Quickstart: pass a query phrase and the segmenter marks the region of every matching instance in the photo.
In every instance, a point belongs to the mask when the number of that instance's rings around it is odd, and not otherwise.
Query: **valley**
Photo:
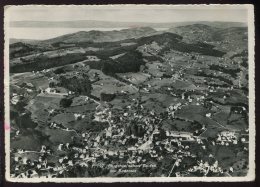
[[[208,25],[194,23],[171,28],[165,31],[157,31],[150,27],[129,28],[118,31],[82,31],[45,40],[31,42],[21,41],[10,44],[10,107],[11,129],[11,177],[26,178],[42,177],[46,178],[101,177],[190,177],[207,176],[212,177],[247,176],[249,158],[248,145],[249,132],[248,111],[248,43],[247,27],[241,26],[219,27],[218,24]]]

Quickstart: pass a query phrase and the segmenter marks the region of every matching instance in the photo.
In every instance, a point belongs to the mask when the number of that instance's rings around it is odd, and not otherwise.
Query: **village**
[[[54,45],[59,50],[40,53],[38,56],[51,55],[58,58],[73,54],[71,62],[65,65],[20,73],[14,73],[10,76],[11,140],[11,177],[18,178],[33,178],[114,177],[189,177],[208,176],[212,177],[235,176],[245,176],[248,169],[249,136],[248,111],[248,75],[244,57],[238,51],[236,55],[217,51],[225,56],[213,54],[197,44],[183,46],[183,42],[177,43],[181,38],[165,33],[166,42],[159,37],[145,39],[145,44],[142,39],[129,43],[107,43],[108,47],[104,51],[105,55],[97,52],[102,49],[91,47],[82,46],[91,44],[61,42]],[[15,59],[15,62],[25,61],[34,55]],[[134,65],[131,69],[124,68],[124,63]],[[125,48],[121,50],[118,46],[127,47],[136,45],[136,48]],[[213,43],[219,47],[227,41]],[[206,50],[199,53],[196,48]],[[115,51],[110,49],[109,45],[114,46]],[[184,47],[191,48],[192,53]],[[97,43],[92,45],[101,46]]]
[[[191,131],[170,130],[163,128],[162,123],[166,120],[183,120],[186,122],[194,122],[194,119],[184,118],[177,112],[190,105],[207,107],[211,107],[209,111],[204,113],[204,118],[212,119],[213,115],[219,110],[217,104],[213,104],[213,100],[207,100],[208,93],[203,89],[199,95],[196,89],[173,92],[174,87],[167,87],[161,91],[175,97],[179,101],[172,104],[159,113],[153,109],[149,109],[142,104],[142,94],[149,94],[156,91],[149,83],[144,86],[140,87],[137,97],[129,98],[124,92],[122,97],[127,101],[128,105],[124,105],[120,111],[109,102],[105,101],[97,101],[89,97],[85,96],[85,101],[97,103],[93,121],[103,123],[107,123],[108,127],[99,132],[84,132],[67,128],[61,124],[55,122],[49,123],[49,128],[64,131],[73,131],[78,135],[77,140],[78,143],[64,143],[57,145],[56,150],[52,150],[43,145],[40,151],[33,153],[38,155],[38,159],[34,160],[28,159],[25,155],[31,151],[17,150],[14,157],[16,164],[15,171],[19,171],[26,167],[26,171],[18,175],[14,174],[14,177],[56,177],[61,176],[75,167],[79,166],[83,168],[99,167],[107,173],[121,174],[122,173],[126,174],[140,172],[140,168],[145,168],[145,165],[149,163],[155,165],[158,170],[158,163],[169,157],[172,159],[170,169],[161,176],[188,176],[197,173],[206,176],[210,173],[215,176],[231,175],[234,169],[231,167],[225,172],[213,155],[208,153],[207,157],[211,159],[211,162],[201,160],[200,156],[195,152],[193,146],[206,152],[212,146],[227,146],[241,144],[245,144],[247,140],[240,135],[236,130],[229,129],[220,125],[221,130],[213,139],[202,135],[208,130],[206,124],[201,124]],[[57,92],[57,89],[49,87],[39,93],[40,96],[67,97],[76,94],[71,91],[67,91]],[[49,163],[48,158],[53,156],[53,152],[66,152],[66,154],[58,159],[58,164]],[[195,165],[186,166],[187,168],[183,171],[180,170],[182,163],[187,159],[191,160]],[[74,113],[75,121],[84,119],[86,115],[79,113]],[[120,163],[122,163],[122,167],[111,167],[111,161],[116,160]],[[18,95],[14,93],[11,101],[14,105],[18,102],[17,97]],[[172,78],[179,82],[178,76],[182,76],[180,72]],[[214,90],[208,89],[209,92],[214,92],[215,88],[211,88]],[[55,110],[49,110],[50,115]],[[217,108],[213,112],[211,108]]]

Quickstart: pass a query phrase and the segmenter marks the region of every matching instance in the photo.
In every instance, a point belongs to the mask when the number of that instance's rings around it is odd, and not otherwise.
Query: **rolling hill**
[[[137,71],[140,65],[144,63],[138,49],[150,45],[154,43],[159,46],[158,55],[153,55],[156,58],[160,59],[159,55],[162,55],[168,51],[173,50],[188,53],[196,53],[204,55],[222,57],[225,53],[221,51],[213,49],[214,46],[209,47],[208,45],[186,43],[181,36],[173,33],[163,33],[142,37],[110,42],[89,42],[88,34],[93,34],[93,32],[83,33],[78,33],[62,36],[45,42],[54,43],[58,46],[53,48],[53,50],[47,51],[36,52],[32,55],[29,55],[18,58],[14,58],[10,63],[10,72],[19,72],[41,70],[68,64],[71,64],[86,60],[90,56],[95,56],[102,60],[98,62],[94,61],[87,64],[94,66],[95,68],[102,69],[103,65],[109,63],[109,72],[111,69],[111,73]],[[69,42],[70,44],[74,44],[73,47],[60,48],[57,44],[59,41],[65,42]],[[131,61],[138,62],[137,65],[133,65],[133,69],[127,67]],[[121,54],[126,54],[112,61],[110,57]],[[94,48],[100,50],[89,51],[88,48]],[[97,40],[101,40],[95,32],[94,33]],[[144,28],[143,30],[147,30],[150,34],[151,29]],[[139,60],[133,60],[137,54]],[[132,31],[122,31],[125,33],[132,33]],[[132,45],[127,46],[121,46],[127,43]],[[104,39],[104,33],[99,36]],[[113,66],[118,66],[118,68],[110,68]],[[16,44],[12,44],[10,47],[14,46]],[[123,35],[128,37],[130,35]]]
[[[215,27],[203,24],[194,24],[190,25],[182,26],[171,28],[167,31],[170,32],[175,33],[182,36],[183,36],[183,40],[189,43],[200,42],[215,42],[231,40],[233,41],[237,40],[241,41],[247,38],[247,27],[233,27],[223,28]]]
[[[110,42],[123,40],[132,38],[136,38],[150,35],[156,33],[156,30],[153,29],[149,27],[143,27],[139,28],[123,29],[119,31],[115,30],[111,31],[100,31],[96,30],[88,31],[82,31],[70,34],[65,35],[58,37],[42,41],[39,43],[46,44],[51,44],[59,42],[70,43],[91,42]]]

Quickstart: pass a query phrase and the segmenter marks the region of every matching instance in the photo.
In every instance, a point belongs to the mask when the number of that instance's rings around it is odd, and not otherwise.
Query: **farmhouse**
[[[183,142],[184,141],[195,141],[195,140],[192,133],[187,132],[171,131],[166,131],[166,136],[176,138],[181,138]]]

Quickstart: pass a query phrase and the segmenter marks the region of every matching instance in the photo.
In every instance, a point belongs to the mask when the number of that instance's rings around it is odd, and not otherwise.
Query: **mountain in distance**
[[[142,46],[147,45],[160,45],[150,51],[156,51],[162,54],[168,51],[173,50],[188,53],[192,53],[192,52],[204,55],[221,57],[230,51],[237,53],[247,47],[247,27],[218,28],[201,24],[195,24],[193,25],[181,26],[176,28],[172,28],[167,31],[159,32],[152,28],[148,27],[137,28],[109,31],[82,31],[71,34],[63,35],[52,39],[44,40],[34,44],[30,44],[22,42],[10,45],[11,71],[16,72],[22,72],[26,70],[40,70],[61,65],[71,64],[76,62],[85,60],[87,54],[96,56],[100,59],[105,60],[115,55],[127,53],[130,51],[135,51]],[[59,49],[65,49],[61,54],[56,57],[55,55]],[[31,54],[39,54],[37,57]]]
[[[37,52],[53,50],[58,47],[92,47],[101,49],[106,48],[105,52],[111,50],[112,46],[116,48],[120,47],[121,49],[125,48],[121,46],[120,42],[133,43],[139,43],[144,40],[153,40],[157,37],[156,42],[166,39],[170,39],[172,35],[168,35],[167,33],[171,33],[176,34],[181,37],[182,42],[170,41],[174,46],[168,47],[183,51],[185,47],[189,51],[194,51],[210,54],[212,55],[212,49],[205,53],[205,49],[200,47],[205,45],[209,47],[213,46],[216,50],[229,52],[232,48],[235,52],[237,47],[244,49],[247,45],[247,27],[241,27],[219,28],[201,24],[192,24],[194,25],[189,25],[177,27],[164,31],[156,31],[155,29],[148,27],[135,28],[109,31],[99,31],[95,30],[89,31],[80,31],[72,34],[68,34],[42,41],[21,40],[19,45],[12,45],[16,43],[10,43],[11,55],[12,58],[18,57],[24,54],[28,55]],[[16,38],[14,41],[19,42]],[[147,41],[143,42],[147,44]],[[136,45],[132,45],[131,48]]]
[[[175,33],[182,36],[185,41],[189,43],[192,43],[196,41],[204,42],[205,41],[212,41],[213,39],[213,33],[220,29],[218,28],[217,28],[203,24],[191,24],[193,25],[188,25],[176,27],[171,28],[167,31],[170,32]]]
[[[167,32],[174,33],[178,35],[182,36],[184,42],[189,43],[195,43],[199,42],[206,43],[212,43],[216,44],[216,42],[222,42],[224,41],[228,43],[233,43],[239,41],[243,46],[244,40],[246,43],[247,33],[247,27],[233,27],[221,28],[207,25],[198,23],[195,24],[175,27],[174,27],[164,31],[157,31],[150,27],[139,27],[119,30],[105,31],[92,30],[90,31],[80,31],[75,33],[69,34],[64,35],[46,40],[39,42],[42,44],[48,44],[46,45],[57,43],[74,43],[91,42],[95,43],[106,42],[114,42],[128,39],[137,38],[148,36],[161,34]]]
[[[87,41],[98,42],[116,41],[120,40],[145,36],[156,33],[156,28],[169,28],[166,32],[176,33],[183,36],[185,41],[187,38],[187,42],[200,41],[209,41],[216,40],[220,37],[217,31],[220,32],[224,29],[230,30],[230,28],[245,28],[248,26],[244,23],[240,22],[208,22],[204,21],[200,22],[186,22],[164,23],[149,23],[117,22],[95,21],[77,21],[53,22],[31,21],[19,21],[15,22],[11,22],[11,27],[21,27],[58,28],[85,28],[94,28],[90,31],[81,31],[76,33],[68,34],[42,41],[45,43],[45,44],[59,42],[63,39],[63,42],[76,42],[74,41],[83,42]],[[36,44],[41,42],[41,40],[33,40],[14,38],[9,39],[10,44],[20,42],[32,44]],[[106,31],[99,31],[98,28],[114,28],[127,27],[127,29]],[[161,33],[165,31],[157,31],[157,33]]]
[[[138,28],[134,28],[118,30],[106,31],[90,30],[92,31],[80,31],[75,33],[69,34],[64,35],[50,39],[42,41],[42,43],[46,43],[51,44],[60,42],[67,43],[91,42],[110,42],[123,40],[133,38],[137,38],[145,36],[149,36],[158,32],[154,29],[149,27],[142,27]]]
[[[128,39],[141,37],[161,33],[161,32],[149,27],[138,27],[134,28],[124,29],[119,30],[103,31],[96,30],[86,31],[81,31],[69,34],[67,34],[52,38],[45,40],[36,40],[12,38],[9,39],[9,43],[12,44],[20,42],[33,45],[48,45],[61,42],[66,43],[90,42],[110,42]]]
[[[76,20],[74,21],[11,21],[10,23],[10,27],[24,27],[45,28],[131,28],[142,27],[163,28],[168,28],[182,26],[195,24],[197,23],[206,25],[220,28],[237,27],[243,27],[247,26],[247,24],[242,22],[222,22],[218,21],[212,22],[205,21],[197,22],[163,22],[159,23],[145,22],[122,22],[108,21],[86,20]]]
[[[36,71],[75,63],[86,60],[86,56],[96,56],[100,61],[89,62],[92,69],[93,68],[102,69],[108,73],[119,73],[135,71],[144,63],[140,54],[140,50],[145,56],[145,58],[161,61],[162,60],[160,56],[172,50],[187,53],[194,53],[211,56],[221,57],[226,53],[221,51],[213,49],[214,45],[189,44],[182,41],[182,36],[173,33],[166,32],[162,33],[142,37],[110,42],[82,42],[81,37],[78,37],[78,33],[70,36],[71,37],[65,36],[65,38],[56,38],[50,41],[48,41],[51,47],[44,47],[44,45],[38,45],[34,46],[30,45],[24,45],[23,49],[21,52],[22,43],[9,45],[13,49],[10,55],[12,57],[10,64],[10,72],[15,72]],[[111,60],[111,57],[124,54],[123,57],[119,56],[115,61]],[[70,42],[68,46],[64,47],[60,44],[65,44],[64,40]],[[126,68],[130,67],[135,68],[130,70]],[[90,48],[99,50],[87,50]],[[150,55],[154,53],[157,55]],[[76,41],[73,44],[72,41]]]
[[[241,43],[247,42],[247,38],[248,34],[247,31],[247,27],[233,27],[221,28],[207,25],[203,24],[194,24],[190,25],[182,26],[171,28],[167,31],[173,33],[183,36],[183,41],[189,43],[204,42],[208,43],[209,42],[213,43],[220,42],[230,43],[243,42]]]
[[[211,22],[207,21],[202,21],[198,22],[190,22],[192,23],[186,22],[186,24],[178,25],[180,26],[191,25],[200,24],[209,26],[221,29],[235,27],[247,27],[247,23],[241,22],[227,22],[215,21]]]
[[[31,45],[39,43],[41,40],[28,39],[24,39],[10,38],[9,41],[10,46],[12,44],[23,42],[21,43],[33,44]]]

